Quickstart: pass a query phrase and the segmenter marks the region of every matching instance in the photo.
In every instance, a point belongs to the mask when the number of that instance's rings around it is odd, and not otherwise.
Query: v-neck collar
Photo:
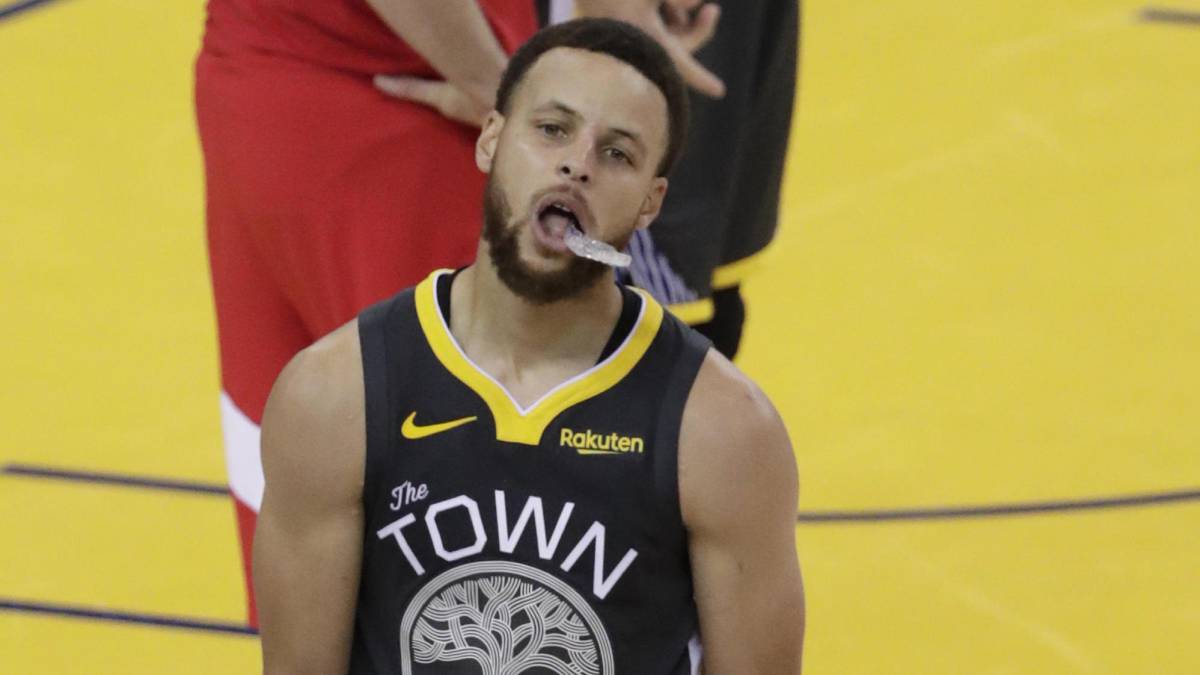
[[[428,343],[441,364],[457,378],[482,398],[490,410],[495,421],[497,440],[537,446],[543,433],[552,420],[565,410],[604,392],[617,384],[632,370],[648,350],[662,323],[664,309],[643,290],[633,289],[641,298],[641,308],[633,327],[622,343],[610,356],[588,369],[553,388],[528,407],[521,406],[506,388],[469,358],[453,336],[437,302],[436,291],[439,276],[453,272],[439,269],[425,279],[415,290],[415,301],[419,322]]]

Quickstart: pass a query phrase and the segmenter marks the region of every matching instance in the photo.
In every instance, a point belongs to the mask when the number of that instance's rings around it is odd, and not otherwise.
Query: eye
[[[605,154],[611,158],[632,165],[633,163],[632,158],[619,148],[613,147],[605,148]]]
[[[554,138],[560,138],[566,135],[565,129],[560,124],[549,122],[543,122],[536,125],[539,130],[546,136]]]

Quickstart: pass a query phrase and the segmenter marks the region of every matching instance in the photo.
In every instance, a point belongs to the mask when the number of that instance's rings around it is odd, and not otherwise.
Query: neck
[[[533,364],[576,364],[583,370],[595,363],[608,340],[620,314],[623,299],[610,270],[593,284],[570,298],[546,304],[534,304],[511,291],[499,277],[486,250],[486,244],[481,244],[477,261],[458,276],[452,288],[451,305],[456,309],[451,313],[450,331],[470,357],[495,375],[505,371],[516,373]]]

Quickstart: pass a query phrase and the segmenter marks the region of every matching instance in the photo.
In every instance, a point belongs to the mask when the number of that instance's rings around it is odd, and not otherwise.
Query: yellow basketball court
[[[1112,0],[1035,3],[813,1],[805,1],[800,91],[780,235],[748,289],[750,320],[740,363],[778,404],[793,436],[803,483],[797,537],[810,602],[805,672],[814,675],[1191,674],[1200,672],[1200,137],[1200,1],[1168,0],[1155,6]],[[247,673],[258,669],[258,640],[245,626],[241,571],[220,443],[215,331],[204,250],[202,173],[191,103],[191,66],[204,22],[201,0],[0,0],[0,464],[0,672],[72,674]]]

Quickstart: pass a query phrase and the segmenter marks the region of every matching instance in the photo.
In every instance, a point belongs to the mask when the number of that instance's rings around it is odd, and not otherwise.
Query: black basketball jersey
[[[362,568],[350,670],[351,674],[548,673],[647,675],[695,673],[699,662],[698,626],[686,537],[679,506],[677,447],[683,408],[709,343],[667,313],[643,291],[623,288],[629,326],[598,364],[524,408],[466,356],[453,337],[438,294],[448,297],[449,272],[439,271],[417,286],[364,311],[358,318],[364,370],[367,435]]]

